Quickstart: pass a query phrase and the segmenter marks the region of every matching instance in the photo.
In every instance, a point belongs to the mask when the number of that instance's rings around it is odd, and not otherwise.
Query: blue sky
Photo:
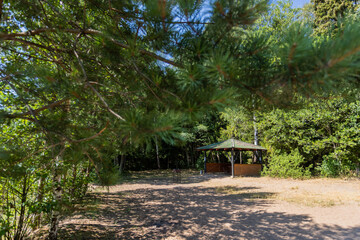
[[[292,0],[293,4],[293,7],[296,8],[301,7],[305,4],[310,2],[310,0]],[[268,2],[275,2],[278,0],[271,0]]]
[[[293,7],[301,7],[305,4],[310,2],[310,0],[293,0]]]

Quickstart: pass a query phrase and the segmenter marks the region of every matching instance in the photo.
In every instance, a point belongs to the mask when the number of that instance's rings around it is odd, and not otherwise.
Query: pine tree
[[[199,69],[198,65],[193,63],[193,51],[185,51],[190,55],[184,56],[184,49],[196,47],[197,38],[204,34],[205,26],[210,26],[206,37],[202,38],[206,45],[216,39],[221,40],[223,33],[229,33],[234,24],[250,24],[264,8],[265,4],[219,2],[213,6],[213,19],[201,19],[198,14],[204,6],[201,1],[67,1],[10,1],[0,1],[1,19],[0,29],[1,49],[1,124],[17,126],[24,120],[29,124],[27,131],[17,130],[18,139],[32,138],[37,137],[37,144],[20,145],[17,149],[9,142],[10,136],[4,130],[1,141],[4,146],[3,156],[8,155],[11,159],[2,157],[1,164],[6,171],[1,174],[3,183],[9,182],[10,177],[9,172],[16,170],[20,162],[42,156],[41,170],[48,173],[46,178],[50,183],[54,202],[51,221],[50,238],[56,240],[59,216],[66,189],[59,186],[60,181],[64,182],[67,177],[67,167],[83,162],[90,161],[105,185],[113,181],[107,169],[112,170],[108,161],[112,156],[111,152],[119,146],[149,143],[156,139],[172,144],[181,132],[182,125],[199,117],[206,111],[220,107],[231,99],[227,97],[228,89],[218,87],[217,83],[203,72],[199,75],[185,77],[188,69]],[[219,33],[215,27],[224,24],[228,26]],[[10,234],[16,223],[8,228],[6,234]],[[28,172],[27,165],[20,164]]]
[[[8,159],[1,157],[1,168],[14,173],[20,164],[23,170],[28,165],[18,163],[34,160],[48,174],[47,178],[54,190],[59,178],[66,179],[68,166],[92,164],[97,174],[109,185],[113,177],[106,172],[116,149],[121,147],[122,153],[128,148],[153,143],[155,139],[172,145],[187,124],[200,119],[209,111],[217,110],[237,101],[251,106],[258,100],[258,105],[275,104],[287,101],[296,92],[311,95],[315,91],[323,91],[357,85],[352,82],[358,74],[360,46],[358,40],[360,36],[360,28],[357,19],[344,25],[342,35],[330,40],[318,40],[311,36],[312,28],[299,22],[289,25],[277,34],[271,35],[258,26],[252,27],[261,13],[265,13],[267,9],[266,1],[217,0],[208,5],[207,1],[190,0],[160,1],[104,1],[98,0],[84,1],[72,0],[66,1],[50,0],[44,1],[9,0],[0,2],[1,17],[0,30],[1,65],[0,73],[1,81],[0,110],[2,126],[10,126],[18,139],[28,139],[32,144],[15,146],[10,140],[12,135],[3,130],[1,141],[4,146],[4,155],[8,154]],[[53,221],[51,236],[55,240],[59,213],[56,207]],[[63,191],[54,191],[53,200],[61,206]],[[26,131],[20,128],[23,122],[27,122]],[[1,172],[5,182],[9,173]],[[210,14],[204,14],[208,8]]]

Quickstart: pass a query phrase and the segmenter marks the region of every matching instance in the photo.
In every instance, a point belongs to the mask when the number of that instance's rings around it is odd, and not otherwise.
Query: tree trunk
[[[197,160],[200,156],[199,151],[194,152],[194,147],[192,143],[191,148],[191,167],[193,167],[193,169],[196,165]]]
[[[21,203],[19,219],[18,223],[16,227],[16,231],[14,236],[14,240],[18,240],[23,239],[24,229],[25,209],[26,211],[25,203],[27,199],[27,176],[24,177],[22,192],[21,193]]]
[[[37,197],[37,202],[40,203],[43,201],[44,195],[45,178],[44,176],[41,176],[39,185],[39,189]],[[35,226],[35,228],[39,228],[41,226],[42,218],[42,213],[40,212],[41,213],[37,214],[34,220]]]
[[[155,137],[155,144],[156,150],[157,164],[158,169],[160,169],[161,168],[160,164],[159,155],[159,149],[158,144],[157,137]]]
[[[87,174],[85,175],[87,180],[88,178],[89,180],[90,173],[91,163],[89,159],[88,165],[84,170],[83,174]],[[85,181],[84,186],[82,188],[82,196],[86,196],[85,195],[88,189],[88,183],[89,182]]]
[[[254,144],[257,145],[258,145],[258,132],[256,122],[257,124],[256,120],[256,116],[254,111],[253,115],[253,119],[254,131]]]
[[[53,195],[56,205],[52,212],[52,215],[50,225],[49,236],[49,240],[57,240],[58,227],[59,223],[60,214],[61,206],[62,194],[61,179],[60,166],[62,158],[62,152],[60,153],[55,158],[55,167],[53,179],[54,184]]]
[[[6,206],[9,207],[11,203],[10,204],[9,193],[9,182],[10,181],[6,180],[4,186],[5,186],[4,190],[6,190]],[[9,239],[11,238],[10,235],[10,231],[9,231],[5,233],[5,239]],[[10,222],[10,214],[6,214],[6,222]]]
[[[254,144],[257,145],[259,144],[258,135],[257,122],[256,118],[255,111],[253,113],[253,117],[254,133]],[[253,162],[256,162],[258,159],[258,155],[257,151],[254,151],[254,157]]]
[[[191,146],[190,151],[191,165],[191,167],[195,167],[196,163],[195,162],[195,158],[193,148],[193,146]]]
[[[185,152],[186,153],[187,165],[188,169],[190,167],[191,161],[190,155],[188,149],[186,149]]]
[[[76,185],[77,177],[77,166],[78,165],[74,164],[73,171],[72,187],[70,197],[73,199],[70,199],[70,201],[75,198],[75,192],[78,186]]]
[[[120,161],[119,169],[119,173],[122,174],[123,173],[125,160],[126,159],[125,154],[121,154]]]

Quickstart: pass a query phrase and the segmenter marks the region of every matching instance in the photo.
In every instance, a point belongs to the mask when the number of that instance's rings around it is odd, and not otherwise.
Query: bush
[[[320,170],[320,175],[327,177],[335,177],[339,176],[341,167],[339,161],[331,156],[324,156],[323,159],[321,166],[317,169]]]
[[[310,169],[312,166],[306,168],[302,167],[305,162],[304,158],[297,149],[289,154],[284,153],[280,155],[280,151],[276,151],[272,153],[268,162],[268,166],[265,166],[262,173],[264,175],[273,177],[292,178],[309,178],[311,175]]]
[[[198,170],[204,170],[204,161],[203,157],[199,156],[196,162],[195,168]]]

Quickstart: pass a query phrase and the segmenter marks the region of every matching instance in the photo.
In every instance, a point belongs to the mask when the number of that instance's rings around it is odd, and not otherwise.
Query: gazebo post
[[[231,159],[232,173],[232,178],[234,178],[234,148],[232,148],[231,153]]]

